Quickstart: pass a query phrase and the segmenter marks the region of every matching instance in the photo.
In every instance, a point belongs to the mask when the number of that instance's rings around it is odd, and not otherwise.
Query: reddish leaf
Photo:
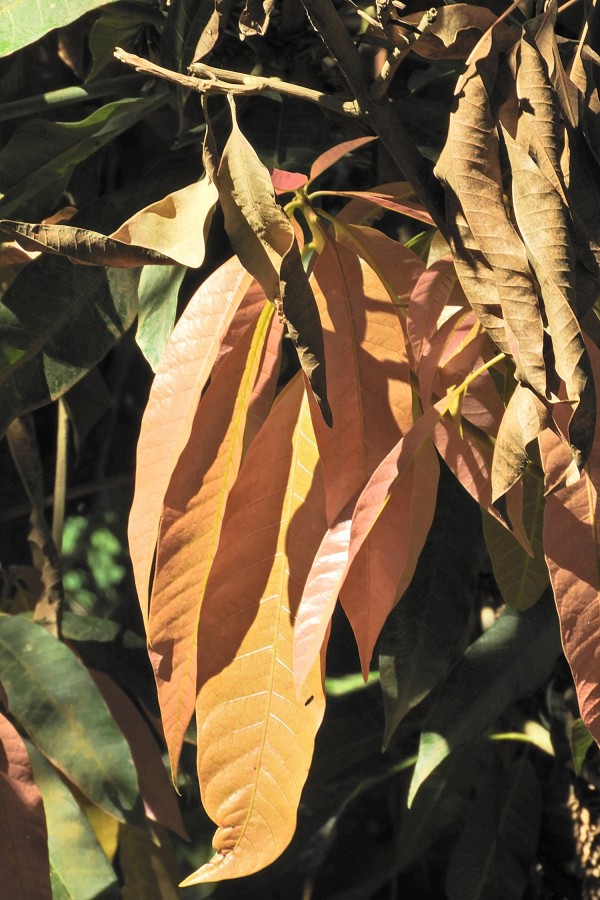
[[[188,838],[177,801],[175,791],[167,775],[160,748],[145,719],[132,701],[106,673],[89,669],[114,719],[127,740],[138,775],[141,796],[143,800],[146,814],[148,818],[165,826],[184,838]]]
[[[236,258],[232,258],[211,275],[197,291],[180,319],[166,348],[151,390],[143,420],[138,444],[135,492],[129,522],[129,543],[137,591],[143,617],[147,622],[150,576],[158,533],[163,501],[175,466],[188,441],[199,400],[219,350],[221,340],[252,280]]]
[[[407,331],[413,353],[415,367],[419,364],[424,350],[435,331],[440,314],[445,307],[453,305],[451,298],[457,285],[457,277],[453,262],[451,257],[442,257],[422,273],[412,292],[407,315]]]
[[[196,667],[198,624],[210,570],[217,553],[225,508],[241,462],[248,416],[257,377],[261,369],[264,348],[274,313],[273,306],[268,303],[226,357],[199,404],[188,443],[176,464],[164,500],[158,543],[156,573],[152,594],[147,629],[152,662],[155,672],[164,731],[174,778],[185,733],[193,713],[197,694]],[[270,404],[265,404],[261,410],[266,414]],[[281,326],[275,333],[280,340]]]
[[[281,194],[295,191],[307,184],[307,176],[301,173],[284,171],[276,168],[271,170],[271,180],[276,194]]]
[[[425,208],[420,203],[406,199],[400,202],[393,196],[373,191],[361,192],[363,191],[324,191],[319,193],[329,196],[346,197],[376,205],[380,207],[418,220],[430,225],[435,224],[432,218]]]
[[[222,531],[221,545],[213,566],[203,606],[199,631],[198,764],[204,808],[219,826],[214,839],[215,858],[183,882],[187,885],[248,875],[269,864],[288,844],[294,831],[297,806],[312,756],[314,737],[325,711],[320,661],[316,663],[299,697],[295,695],[292,662],[294,622],[305,579],[325,528],[322,478],[303,384],[297,377],[278,398],[270,415],[250,449],[229,500]]]
[[[26,747],[13,725],[0,712],[0,857],[2,861],[2,893],[11,900],[52,900],[50,881],[46,820],[41,796],[35,784]]]
[[[309,175],[308,183],[310,183],[347,154],[377,139],[375,136],[368,136],[343,142],[329,149],[319,156],[313,163]]]

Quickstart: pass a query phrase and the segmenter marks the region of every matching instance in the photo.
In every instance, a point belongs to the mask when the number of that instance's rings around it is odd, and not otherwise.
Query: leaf
[[[298,802],[311,760],[315,735],[323,716],[324,702],[320,660],[316,663],[298,698],[295,690],[292,663],[294,621],[306,577],[325,527],[323,487],[319,471],[318,456],[302,381],[296,378],[279,397],[273,410],[251,447],[230,498],[223,525],[220,548],[212,570],[202,610],[199,632],[198,765],[204,809],[219,826],[213,841],[216,856],[183,882],[184,886],[242,876],[264,868],[282,852],[293,836]]]
[[[446,877],[447,900],[484,900],[519,900],[530,881],[530,871],[536,857],[542,809],[541,791],[535,769],[525,755],[511,763],[491,768],[487,779],[470,809],[466,822],[452,851]]]
[[[132,271],[94,268],[75,268],[66,260],[48,257],[26,267],[4,295],[0,310],[0,431],[4,432],[13,418],[60,397],[98,362],[131,325],[137,313],[137,288],[138,274]]]
[[[161,45],[160,63],[167,68],[180,73],[187,73],[188,66],[192,63],[196,49],[205,25],[209,22],[214,5],[214,0],[182,0],[169,6],[162,36]],[[179,93],[181,88],[177,87]]]
[[[136,213],[111,235],[112,239],[147,248],[167,257],[182,265],[197,269],[202,265],[205,255],[205,243],[218,197],[217,189],[210,178],[204,178],[170,194]]]
[[[277,0],[246,0],[244,8],[240,16],[239,24],[240,36],[242,40],[249,36],[257,35],[262,37],[268,28],[270,17]]]
[[[139,305],[138,323],[136,333],[136,342],[155,373],[158,369],[166,346],[171,336],[175,322],[179,291],[187,270],[184,266],[150,266],[142,270],[138,287]]]
[[[128,534],[135,581],[143,618],[147,622],[151,571],[164,499],[174,468],[189,439],[197,406],[219,350],[219,344],[252,280],[236,258],[232,258],[208,278],[195,293],[181,317],[166,348],[153,384],[143,419],[138,443],[135,492],[130,514]]]
[[[203,30],[193,55],[193,61],[200,61],[211,52],[217,42],[220,35],[224,30],[227,24],[230,15],[232,0],[214,0],[214,10]]]
[[[18,616],[0,615],[0,678],[9,700],[9,709],[41,751],[93,802],[120,820],[138,820],[135,808],[138,798],[137,778],[128,745],[112,719],[106,705],[87,671],[79,660],[66,645],[58,641],[39,625]],[[69,733],[69,740],[65,741],[64,734]]]
[[[489,94],[496,69],[495,58],[494,54],[471,64],[459,81],[455,93],[456,107],[451,116],[447,142],[435,170],[438,177],[445,183],[448,196],[455,195],[449,205],[453,243],[453,254],[470,271],[468,277],[463,277],[463,268],[458,266],[457,271],[466,294],[478,314],[483,310],[482,324],[487,328],[487,305],[496,298],[487,298],[481,303],[482,285],[473,286],[472,279],[480,281],[482,264],[491,268],[503,317],[514,339],[512,351],[517,363],[518,376],[541,394],[546,393],[546,378],[543,354],[543,325],[537,296],[524,247],[509,218],[504,203],[496,124],[490,108]],[[461,221],[462,215],[482,258],[481,263],[473,270],[469,247],[466,254],[462,254]],[[461,214],[452,206],[456,202],[461,206]],[[498,337],[495,326],[491,333],[494,340]],[[505,349],[505,341],[500,338],[501,349]]]
[[[138,776],[140,794],[144,803],[146,818],[159,823],[187,840],[188,836],[181,815],[174,788],[169,779],[162,757],[162,752],[148,724],[136,706],[123,690],[106,673],[96,670],[89,670],[107,705],[114,720],[127,741]]]
[[[124,5],[104,7],[90,29],[88,43],[93,65],[86,78],[87,83],[92,82],[114,59],[114,50],[116,46],[126,49],[135,48],[138,40],[142,38],[146,27],[157,23],[157,13],[151,6],[144,8],[144,4],[137,4],[131,8]]]
[[[277,204],[269,173],[237,126],[234,101],[230,98],[232,117],[232,131],[224,149],[218,168],[209,144],[205,144],[205,163],[208,173],[215,181],[224,215],[226,230],[234,250],[242,263],[261,285],[270,301],[275,303],[279,315],[283,317],[298,353],[300,363],[316,398],[326,423],[331,426],[331,411],[327,397],[323,336],[316,303],[302,263],[293,227],[284,212]]]
[[[295,191],[305,186],[307,182],[307,176],[301,173],[295,172],[289,172],[275,168],[271,170],[271,179],[276,195]]]
[[[579,480],[559,487],[547,495],[544,520],[544,549],[559,616],[565,654],[572,670],[582,719],[596,740],[600,739],[600,690],[597,677],[596,648],[598,617],[598,595],[600,591],[600,563],[597,525],[598,491],[600,472],[599,416],[597,416],[593,448]],[[569,450],[553,435],[547,433],[541,445],[544,470],[550,478],[554,467],[563,471],[569,462]],[[600,351],[589,341],[587,347],[596,381],[600,381]]]
[[[547,407],[536,394],[526,386],[518,383],[508,403],[497,435],[491,474],[492,490],[492,503],[496,501],[509,491],[522,475],[528,463],[527,447],[550,423],[550,413]]]
[[[418,55],[428,59],[466,59],[484,32],[498,21],[492,11],[484,7],[461,3],[456,3],[451,6],[438,8],[436,18],[414,44],[412,49]],[[504,25],[498,22],[498,26]]]
[[[177,867],[172,850],[164,839],[160,842],[156,834],[151,835],[127,825],[121,825],[119,839],[119,863],[125,881],[122,890],[122,900],[177,900],[179,893],[175,885],[178,877]]]
[[[100,895],[112,897],[117,889],[117,877],[98,842],[91,827],[71,791],[51,765],[35,747],[27,744],[36,781],[43,798],[48,828],[48,849],[50,860],[52,884],[52,897],[68,900],[93,900]]]
[[[446,467],[442,465],[438,489],[437,512],[410,585],[401,601],[390,614],[382,631],[379,664],[386,720],[384,743],[385,748],[401,721],[443,678],[456,660],[465,629],[471,615],[475,597],[474,584],[483,554],[479,510]]]
[[[505,602],[515,610],[526,610],[536,603],[548,585],[548,568],[545,561],[542,536],[544,507],[543,481],[529,466],[525,471],[522,479],[524,487],[523,510],[524,525],[533,551],[533,558],[529,556],[510,533],[488,514],[484,513],[483,524],[485,537],[495,579]]]
[[[451,300],[457,284],[457,276],[452,259],[445,257],[435,262],[421,274],[411,294],[407,315],[407,331],[414,358],[414,368],[418,367],[425,348],[436,330],[438,320],[444,308],[453,305]]]
[[[474,642],[453,669],[439,692],[426,720],[421,736],[418,757],[409,793],[409,806],[422,783],[450,752],[485,732],[504,711],[508,704],[537,689],[550,674],[561,649],[555,611],[547,594],[532,608],[523,613],[507,609],[501,614],[492,627]]]
[[[329,196],[344,197],[348,197],[354,200],[376,205],[380,207],[384,210],[390,210],[417,220],[422,221],[429,225],[434,225],[434,221],[428,212],[421,204],[408,199],[400,202],[395,196],[377,192],[375,188],[373,191],[327,191],[322,193]],[[409,193],[413,193],[412,189]]]
[[[311,167],[308,179],[308,183],[312,182],[347,154],[378,139],[374,136],[367,136],[342,142],[330,148],[315,159]]]
[[[39,39],[53,29],[66,26],[86,13],[106,4],[112,0],[73,0],[68,5],[58,4],[40,5],[34,0],[11,0],[2,4],[0,11],[0,57],[5,56]]]
[[[196,668],[198,625],[210,571],[218,550],[224,513],[231,489],[236,480],[242,459],[245,432],[252,398],[274,312],[273,307],[268,303],[230,352],[202,398],[193,422],[189,440],[174,468],[164,500],[158,542],[156,572],[151,598],[147,633],[157,684],[161,714],[174,780],[185,733],[193,713],[197,695]]]
[[[112,239],[96,232],[70,225],[33,224],[3,219],[0,223],[0,231],[10,235],[19,241],[24,248],[68,257],[71,261],[85,264],[126,268],[140,267],[147,264],[162,265],[172,262],[170,258],[151,250]]]
[[[123,99],[106,104],[81,121],[57,123],[40,120],[30,120],[16,130],[0,152],[0,218],[42,218],[59,200],[76,165],[89,157],[126,130],[145,118],[165,103],[165,95],[159,92],[148,97]]]
[[[571,749],[571,754],[575,773],[579,776],[582,772],[582,768],[587,754],[590,748],[595,743],[593,737],[588,730],[581,718],[577,718],[573,723],[569,731],[569,741]]]
[[[2,890],[14,900],[51,900],[46,821],[42,798],[34,780],[26,747],[13,725],[0,712],[0,855],[2,859]]]

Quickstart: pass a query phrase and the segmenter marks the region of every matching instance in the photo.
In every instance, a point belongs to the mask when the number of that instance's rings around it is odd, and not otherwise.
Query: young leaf
[[[309,183],[317,178],[333,165],[349,153],[376,140],[376,136],[368,136],[343,142],[332,147],[317,157],[311,167],[308,179]]]
[[[162,720],[174,778],[186,729],[193,714],[197,691],[196,666],[198,624],[210,570],[216,555],[227,501],[240,467],[250,406],[274,312],[273,307],[268,303],[227,356],[199,404],[188,442],[174,468],[164,500],[158,543],[156,573],[152,592],[147,630],[151,656],[156,676]],[[277,323],[277,335],[281,338],[281,325]]]
[[[4,3],[0,11],[0,57],[5,56],[39,39],[53,29],[66,26],[86,13],[106,4],[112,0],[75,0],[65,5],[55,4],[41,5],[34,0],[13,0],[9,5]]]
[[[0,855],[2,859],[2,891],[15,900],[52,900],[50,882],[46,820],[42,798],[34,779],[28,754],[24,742],[12,724],[0,712],[0,818],[2,825],[0,832]]]
[[[437,696],[434,705],[430,711],[421,734],[419,753],[409,793],[409,806],[422,783],[451,751],[478,736],[493,724],[509,703],[538,688],[549,675],[561,650],[557,619],[551,598],[547,595],[531,609],[525,612],[504,611],[492,627],[473,643],[451,672]]]
[[[220,342],[253,279],[233,257],[208,278],[194,295],[180,319],[167,346],[153,384],[141,427],[137,453],[136,484],[129,522],[129,543],[137,591],[143,617],[147,621],[151,571],[164,499],[174,468],[189,439],[197,406],[219,350]]]
[[[298,697],[295,690],[292,662],[294,621],[306,577],[325,527],[323,487],[310,415],[302,381],[297,378],[282,393],[250,449],[230,498],[223,524],[220,548],[210,576],[201,616],[198,649],[199,693],[197,707],[198,735],[198,765],[204,809],[219,826],[213,842],[217,855],[182,884],[186,885],[237,877],[255,872],[272,862],[287,846],[294,832],[297,806],[311,760],[315,735],[325,710],[320,660],[315,665]]]
[[[51,869],[52,897],[67,900],[92,900],[105,892],[110,895],[116,888],[117,882],[115,872],[106,857],[77,801],[65,783],[43,755],[33,745],[27,744],[37,785],[43,797],[48,829],[48,848]]]
[[[39,625],[19,616],[0,615],[0,678],[8,698],[10,711],[42,752],[93,802],[121,821],[139,821],[136,807],[139,796],[137,778],[129,746],[113,720],[103,699],[85,667],[66,645],[58,641]],[[65,741],[64,734],[69,733],[69,740]]]

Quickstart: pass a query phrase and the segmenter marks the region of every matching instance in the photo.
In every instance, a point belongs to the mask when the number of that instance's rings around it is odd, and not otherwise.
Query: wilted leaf
[[[489,515],[484,514],[483,523],[487,546],[495,578],[503,598],[508,605],[517,610],[525,610],[536,603],[548,585],[548,569],[545,561],[542,536],[544,507],[543,482],[541,475],[528,467],[525,471],[522,479],[524,488],[523,505],[523,518],[525,527],[533,553],[533,559],[505,528]]]
[[[214,0],[214,10],[203,30],[193,55],[193,61],[199,61],[209,54],[214,47],[218,39],[220,34],[226,26],[231,11],[232,0]]]
[[[159,92],[148,97],[123,99],[106,104],[81,121],[57,123],[40,120],[30,120],[16,130],[0,152],[0,218],[41,218],[58,202],[66,187],[74,167],[165,103],[165,95]]]
[[[542,810],[542,800],[540,787],[535,769],[525,755],[517,759],[499,766],[490,767],[487,778],[469,810],[465,825],[451,854],[446,877],[447,900],[462,900],[467,897],[471,900],[520,900],[526,887],[530,882],[530,871],[536,857]]]
[[[480,6],[462,3],[437,8],[437,17],[413,45],[413,52],[427,59],[466,59],[474,48],[484,32],[494,24],[497,32],[503,31],[507,43],[516,39],[516,35],[512,29],[504,23],[497,22],[497,17],[490,9]]]
[[[219,350],[220,342],[252,280],[236,258],[232,258],[207,279],[194,295],[180,319],[165,351],[151,390],[141,428],[137,454],[136,486],[129,522],[129,544],[138,596],[143,617],[147,621],[151,571],[164,499],[174,468],[189,439],[197,406]]]
[[[296,378],[278,399],[273,410],[250,449],[230,498],[223,525],[220,548],[211,573],[199,627],[198,765],[204,809],[219,826],[213,842],[216,852],[214,859],[184,881],[185,885],[238,877],[258,871],[280,855],[294,833],[298,801],[309,769],[315,735],[323,716],[324,702],[320,660],[313,668],[298,698],[291,664],[294,622],[306,576],[325,528],[323,488],[319,470],[318,456],[302,381]]]
[[[132,324],[137,312],[137,291],[138,273],[133,271],[90,267],[76,268],[68,260],[46,257],[26,267],[4,295],[0,311],[0,433],[4,431],[13,418],[61,396],[97,363]]]
[[[34,780],[28,753],[22,739],[12,724],[0,712],[0,822],[0,855],[2,859],[2,890],[13,900],[51,900],[52,894],[50,884],[46,821],[42,798]]]
[[[3,3],[0,9],[0,57],[5,56],[39,39],[53,29],[68,25],[86,13],[106,4],[112,0],[75,0],[66,4],[40,4],[35,0],[11,0],[11,3]]]
[[[111,235],[112,239],[147,248],[167,257],[182,265],[197,269],[203,264],[205,253],[205,243],[218,197],[217,189],[211,179],[205,177],[200,180],[168,195],[161,200],[146,207],[130,218]]]
[[[0,615],[0,678],[8,697],[10,711],[42,752],[93,802],[121,821],[138,819],[135,808],[139,797],[136,773],[127,742],[115,724],[102,697],[84,666],[66,645],[58,641],[39,625],[19,616]]]
[[[327,397],[323,336],[316,303],[302,263],[293,227],[276,200],[269,173],[237,126],[234,101],[230,99],[232,115],[232,131],[224,149],[218,168],[210,143],[205,144],[205,165],[210,176],[215,180],[225,220],[225,227],[235,252],[242,263],[262,286],[268,299],[276,304],[279,315],[283,317],[298,353],[301,364],[327,424],[331,425],[331,412]]]
[[[44,801],[48,830],[48,850],[50,858],[52,886],[52,897],[62,900],[93,900],[104,892],[112,893],[117,887],[116,874],[106,857],[77,801],[57,772],[35,747],[29,744],[28,748],[35,777]]]
[[[210,570],[218,550],[223,518],[230,491],[238,475],[244,447],[244,437],[252,398],[274,312],[273,307],[268,303],[225,358],[198,406],[187,445],[175,465],[164,500],[158,542],[156,572],[151,598],[147,634],[157,683],[161,715],[174,778],[185,733],[193,713],[197,694],[196,667],[198,624]]]
[[[546,596],[527,612],[504,611],[492,627],[473,643],[451,672],[437,696],[422,730],[418,758],[409,794],[409,805],[426,778],[452,750],[477,737],[492,725],[510,703],[538,688],[550,674],[561,651],[560,639],[555,611],[550,596]]]

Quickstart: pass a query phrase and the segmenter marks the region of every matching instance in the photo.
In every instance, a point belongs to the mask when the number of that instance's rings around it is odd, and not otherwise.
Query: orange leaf
[[[251,447],[230,497],[222,530],[221,544],[211,573],[200,620],[198,654],[199,693],[197,707],[198,735],[198,766],[204,809],[219,826],[213,842],[217,855],[183,883],[188,885],[249,875],[269,864],[286,848],[294,832],[297,807],[312,756],[315,735],[325,710],[320,660],[314,666],[299,697],[295,693],[292,666],[292,648],[295,617],[306,577],[325,528],[323,488],[316,446],[302,380],[296,377],[277,400],[269,417]]]
[[[312,165],[309,176],[309,183],[315,179],[347,154],[377,139],[375,136],[368,136],[346,141],[332,147],[317,157]]]
[[[137,591],[144,621],[147,622],[150,578],[163,502],[174,468],[189,438],[198,403],[219,350],[221,340],[253,279],[233,257],[207,279],[194,295],[178,323],[166,348],[152,387],[142,423],[137,452],[135,492],[129,522],[129,544]]]
[[[419,363],[425,348],[436,330],[438,320],[443,309],[447,306],[452,304],[451,298],[457,283],[457,277],[453,262],[450,257],[442,257],[422,273],[414,287],[409,304],[407,316],[407,330],[414,357],[415,366]]]
[[[596,740],[600,742],[600,687],[598,675],[598,636],[600,632],[600,578],[599,509],[598,494],[600,486],[600,409],[596,417],[596,430],[592,450],[579,480],[561,487],[547,495],[544,517],[544,549],[559,615],[564,651],[572,670],[582,718]],[[567,469],[572,461],[571,450],[557,437],[546,431],[541,445],[545,472],[558,468]],[[600,384],[600,351],[588,340],[587,348],[596,382]]]
[[[188,443],[175,466],[165,498],[158,542],[156,573],[151,600],[147,631],[151,657],[156,677],[162,720],[174,778],[186,729],[192,716],[197,695],[196,664],[198,622],[211,566],[216,556],[226,504],[240,467],[249,411],[266,341],[274,315],[274,308],[265,301],[262,313],[256,315],[255,327],[249,327],[226,357],[199,404]],[[281,339],[281,324],[277,322],[275,328],[277,341]],[[276,357],[272,353],[269,358],[270,369]],[[269,403],[261,408],[266,417]]]
[[[46,820],[41,795],[35,783],[26,747],[13,725],[0,712],[0,857],[2,861],[2,892],[13,900],[52,900],[50,881]]]

